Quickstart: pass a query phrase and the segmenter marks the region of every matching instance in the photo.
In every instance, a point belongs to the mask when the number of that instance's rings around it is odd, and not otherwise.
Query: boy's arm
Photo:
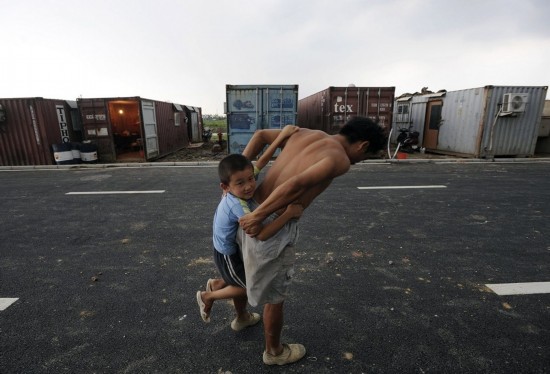
[[[282,229],[285,224],[291,219],[300,217],[303,211],[303,207],[299,204],[290,204],[284,212],[278,217],[273,221],[266,225],[264,225],[256,237],[259,241],[266,241]]]
[[[299,127],[291,125],[287,125],[280,131],[275,139],[269,146],[255,164],[255,166],[258,170],[262,170],[272,157],[276,150],[293,134],[299,130]]]

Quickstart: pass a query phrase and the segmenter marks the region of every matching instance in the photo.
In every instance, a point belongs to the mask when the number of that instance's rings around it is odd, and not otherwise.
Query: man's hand
[[[250,213],[243,216],[239,219],[239,223],[240,225],[243,229],[249,236],[254,237],[261,231],[262,227],[262,220],[255,217],[254,213]]]

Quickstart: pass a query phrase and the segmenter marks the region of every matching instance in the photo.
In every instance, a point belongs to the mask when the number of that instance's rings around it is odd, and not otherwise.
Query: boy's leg
[[[210,292],[206,291],[201,291],[201,298],[205,305],[205,310],[208,314],[215,300],[219,300],[226,299],[232,299],[242,297],[246,297],[246,289],[239,287],[231,285],[227,285],[226,287]]]
[[[243,294],[235,297],[233,297],[233,301],[235,309],[237,316],[231,323],[231,328],[236,331],[241,331],[247,327],[252,326],[258,323],[262,319],[258,313],[254,313],[248,312],[247,308],[248,304],[248,300],[245,288],[240,288],[244,291]]]
[[[231,326],[234,331],[239,331],[260,321],[260,316],[256,313],[249,313],[247,310],[247,302],[246,289],[231,285],[229,285],[219,290],[210,292],[205,291],[201,292],[201,298],[205,306],[204,310],[208,316],[209,315],[214,302],[214,301],[224,299],[232,299],[238,317],[232,321]]]
[[[206,292],[207,291],[215,291],[223,288],[227,286],[227,284],[223,279],[215,278],[210,278],[212,279],[208,279]],[[210,290],[208,289],[209,287],[210,289]]]
[[[203,314],[209,315],[211,311],[214,301],[222,299],[232,299],[238,317],[230,323],[232,328],[237,331],[257,323],[261,319],[258,313],[248,313],[247,308],[248,303],[247,292],[245,286],[245,280],[244,265],[239,252],[232,255],[224,255],[214,250],[214,261],[223,278],[222,280],[214,279],[209,279],[207,285],[207,289],[211,289],[211,292],[205,291],[199,293],[200,300],[199,305]]]
[[[240,288],[240,289],[244,291],[241,295],[235,296],[233,297],[233,301],[238,320],[247,320],[249,317],[249,312],[247,311],[248,301],[246,293],[246,289]]]

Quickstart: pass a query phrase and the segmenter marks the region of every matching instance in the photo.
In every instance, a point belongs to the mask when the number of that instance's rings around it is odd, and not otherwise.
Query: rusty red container
[[[46,165],[52,165],[56,163],[52,146],[58,144],[78,142],[82,140],[82,135],[75,102],[37,97],[33,98],[6,98],[0,99],[0,145],[0,166]]]
[[[298,125],[301,127],[322,130],[330,134],[335,134],[351,118],[357,116],[368,117],[378,122],[389,132],[392,122],[393,105],[395,93],[395,87],[356,87],[352,85],[346,87],[329,87],[321,91],[299,100],[298,105]]]
[[[135,161],[154,160],[183,148],[189,144],[191,131],[202,132],[201,108],[189,107],[182,105],[136,97],[123,97],[121,98],[85,98],[77,100],[83,124],[83,137],[96,145],[99,162],[104,163],[127,161]]]

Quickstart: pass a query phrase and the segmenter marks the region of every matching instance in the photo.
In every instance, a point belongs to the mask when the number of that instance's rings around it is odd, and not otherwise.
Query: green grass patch
[[[217,132],[219,128],[223,133],[227,132],[227,120],[225,119],[203,119],[203,123],[204,127],[207,127],[211,129],[215,132]]]

